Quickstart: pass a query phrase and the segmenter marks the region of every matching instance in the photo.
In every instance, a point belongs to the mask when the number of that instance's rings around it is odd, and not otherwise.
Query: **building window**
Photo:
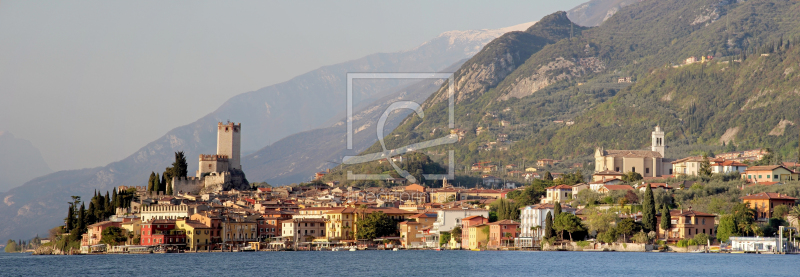
[[[650,172],[649,168],[646,168],[645,173],[649,174]]]
[[[621,171],[620,170],[619,167],[616,167],[615,170],[617,172]]]
[[[636,172],[636,168],[634,167],[632,167],[632,172]]]

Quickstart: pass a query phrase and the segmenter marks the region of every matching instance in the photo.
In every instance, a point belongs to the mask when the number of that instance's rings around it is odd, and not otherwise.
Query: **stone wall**
[[[203,178],[193,177],[189,177],[183,178],[173,177],[172,184],[173,192],[174,194],[183,193],[199,194],[204,187],[204,183]]]
[[[651,251],[655,249],[653,245],[634,243],[614,243],[610,244],[602,243],[589,243],[586,247],[578,246],[578,242],[566,242],[562,244],[557,243],[553,245],[545,245],[543,248],[544,251],[555,251],[559,250],[574,251],[606,251],[629,252],[642,252]]]

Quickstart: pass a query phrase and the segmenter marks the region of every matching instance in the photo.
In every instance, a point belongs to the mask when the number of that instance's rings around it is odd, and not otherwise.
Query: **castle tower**
[[[658,125],[657,125],[652,133],[652,137],[651,150],[660,153],[662,157],[665,157],[665,148],[664,133]]]
[[[229,167],[231,169],[241,170],[240,159],[240,145],[241,123],[237,124],[230,122],[224,123],[220,122],[218,125],[218,134],[217,155],[223,155],[228,157]]]

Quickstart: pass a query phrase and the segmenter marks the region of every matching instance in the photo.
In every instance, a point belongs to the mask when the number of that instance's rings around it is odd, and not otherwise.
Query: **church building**
[[[664,138],[664,133],[659,126],[656,126],[651,136],[651,150],[606,150],[602,147],[596,149],[595,154],[595,173],[604,172],[615,172],[625,174],[629,172],[637,172],[643,177],[660,177],[666,175],[672,175],[672,167],[671,160],[665,158],[665,152],[666,144]]]

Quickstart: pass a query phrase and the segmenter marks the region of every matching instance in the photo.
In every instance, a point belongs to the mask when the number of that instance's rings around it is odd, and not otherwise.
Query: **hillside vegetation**
[[[483,161],[505,164],[548,158],[591,163],[590,156],[595,147],[603,146],[609,149],[640,149],[648,146],[653,126],[660,125],[667,131],[668,157],[682,157],[702,150],[716,152],[737,148],[774,148],[785,157],[795,158],[800,118],[797,107],[796,75],[800,54],[790,38],[800,37],[800,3],[793,1],[668,1],[645,1],[624,7],[598,27],[584,28],[571,24],[562,11],[544,18],[525,32],[539,28],[539,32],[560,34],[563,38],[536,51],[522,63],[505,67],[512,72],[485,78],[471,72],[481,64],[496,64],[509,56],[509,51],[498,51],[492,47],[499,45],[520,53],[530,44],[504,36],[494,41],[456,72],[455,128],[465,130],[465,135],[457,144],[424,149],[435,161],[446,162],[445,150],[454,149],[456,166],[460,173],[472,163]],[[410,115],[386,140],[387,148],[391,149],[444,136],[432,130],[447,130],[447,83],[424,103],[425,118]],[[713,56],[711,62],[675,67],[691,56]],[[512,142],[506,151],[497,140],[502,133]],[[377,143],[364,153],[380,152],[381,147]],[[633,83],[617,83],[620,77],[630,77]]]

